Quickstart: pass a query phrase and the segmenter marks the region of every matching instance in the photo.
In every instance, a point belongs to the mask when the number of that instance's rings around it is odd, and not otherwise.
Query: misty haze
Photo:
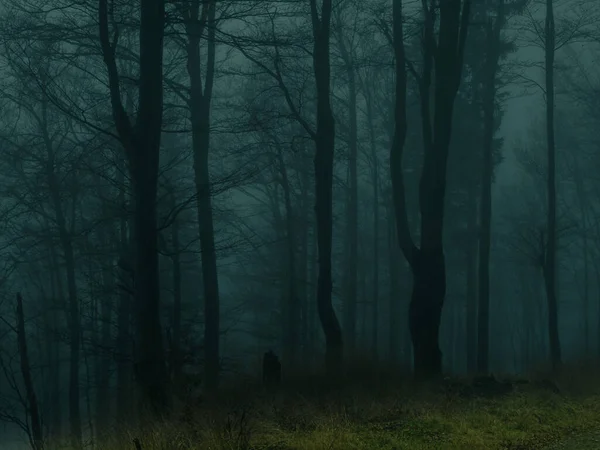
[[[0,450],[171,450],[182,449],[265,450],[436,449],[600,449],[600,1],[587,0],[0,0],[0,425]]]

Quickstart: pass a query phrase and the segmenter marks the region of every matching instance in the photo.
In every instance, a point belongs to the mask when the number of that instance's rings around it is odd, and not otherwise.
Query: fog
[[[0,449],[43,449],[44,442],[69,441],[73,449],[96,445],[107,431],[139,420],[146,407],[154,413],[252,382],[260,383],[264,353],[272,349],[281,361],[281,382],[318,374],[332,381],[351,377],[353,367],[392,368],[424,380],[479,374],[525,376],[529,373],[600,360],[600,139],[600,33],[597,2],[582,0],[488,0],[484,2],[448,0],[444,7],[432,1],[328,0],[237,1],[3,0],[2,4],[0,72]]]

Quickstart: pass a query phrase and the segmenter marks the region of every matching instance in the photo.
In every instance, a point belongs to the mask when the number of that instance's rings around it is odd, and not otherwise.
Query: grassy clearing
[[[381,379],[364,385],[372,388],[352,386],[339,387],[335,391],[312,387],[281,390],[277,393],[246,389],[231,393],[216,407],[203,404],[176,417],[170,422],[144,430],[132,430],[110,436],[97,448],[115,450],[135,449],[132,439],[139,438],[142,450],[200,449],[205,450],[297,450],[406,449],[470,449],[585,449],[600,448],[597,438],[600,427],[600,392],[591,384],[571,379],[571,387],[563,380],[559,393],[553,392],[542,385],[530,384],[516,386],[510,393],[487,395],[483,393],[467,397],[447,386],[418,386],[407,383],[402,386],[386,387],[388,383]]]

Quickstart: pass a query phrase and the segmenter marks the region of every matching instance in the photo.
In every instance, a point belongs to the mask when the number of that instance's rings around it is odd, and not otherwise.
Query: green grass
[[[319,387],[287,389],[278,393],[258,392],[251,394],[232,393],[217,406],[202,405],[184,416],[174,417],[171,422],[136,431],[132,429],[108,437],[98,448],[110,450],[133,449],[132,438],[139,438],[143,450],[201,449],[206,450],[293,450],[411,449],[469,450],[486,449],[585,449],[600,448],[600,392],[589,382],[584,389],[581,382],[573,383],[574,389],[562,386],[560,395],[532,385],[521,386],[503,396],[466,398],[437,386],[425,388],[409,384],[392,386],[383,380],[365,385],[379,387],[370,389],[347,385],[327,394]]]

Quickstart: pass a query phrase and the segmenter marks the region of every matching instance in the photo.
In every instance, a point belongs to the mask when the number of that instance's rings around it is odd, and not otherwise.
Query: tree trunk
[[[466,347],[467,369],[468,373],[474,373],[477,367],[477,340],[478,326],[477,317],[478,313],[477,302],[478,298],[477,293],[477,256],[478,250],[477,227],[477,203],[476,186],[474,184],[468,188],[468,220],[465,252],[467,273],[466,322]]]
[[[183,360],[181,345],[181,316],[182,298],[181,285],[182,281],[181,264],[181,251],[179,239],[179,220],[175,219],[172,225],[171,236],[173,250],[172,261],[173,292],[172,321],[171,358],[170,371],[173,379],[180,379]],[[173,207],[175,207],[175,199],[173,199]]]
[[[122,212],[119,221],[119,239],[118,243],[119,251],[119,258],[115,270],[120,269],[118,277],[119,290],[117,306],[117,327],[114,345],[115,349],[116,381],[117,388],[116,393],[116,425],[125,426],[131,418],[133,369],[132,362],[133,351],[131,335],[132,301],[134,274],[132,263],[134,256],[132,250],[132,236],[128,236],[128,219],[125,214],[128,208],[128,204],[125,193],[128,187],[125,183],[125,161],[121,158],[117,175],[117,185],[119,186],[118,203]]]
[[[32,378],[27,345],[23,304],[21,295],[17,293],[17,334],[21,373],[26,395],[27,411],[31,428],[31,433],[30,437],[32,446],[34,450],[41,450],[44,448],[42,424]]]
[[[204,294],[204,351],[205,355],[204,368],[204,380],[207,393],[214,393],[218,387],[220,364],[219,350],[220,338],[220,307],[218,273],[215,244],[210,176],[208,162],[210,143],[210,114],[215,64],[215,1],[210,1],[203,4],[200,17],[200,0],[195,0],[189,5],[188,20],[186,27],[188,41],[187,48],[187,67],[190,84],[189,108],[191,113],[192,141],[194,153],[194,176],[197,193],[197,207]],[[205,85],[203,89],[202,82],[200,50],[200,41],[206,25],[208,36],[208,58]]]
[[[51,141],[44,129],[46,148],[48,155],[48,170],[47,177],[57,225],[66,268],[67,279],[69,336],[70,347],[69,370],[69,412],[70,432],[73,446],[82,446],[82,431],[80,405],[80,393],[79,389],[80,379],[81,322],[77,289],[74,252],[71,233],[68,229],[60,196],[60,187],[54,171],[55,157]]]
[[[504,0],[498,0],[497,12],[495,22],[490,17],[486,27],[486,56],[483,85],[483,120],[484,124],[483,143],[483,158],[480,217],[479,268],[478,341],[477,368],[480,373],[487,373],[489,369],[489,303],[490,287],[489,272],[491,241],[492,202],[493,150],[493,143],[495,122],[496,96],[496,79],[500,54],[501,37],[500,32],[505,23]]]
[[[99,36],[103,58],[106,66],[113,118],[117,132],[128,160],[133,189],[134,205],[133,232],[135,240],[135,296],[136,338],[134,371],[137,383],[141,389],[142,401],[149,407],[152,414],[161,417],[168,411],[167,376],[160,318],[160,289],[158,263],[157,195],[163,104],[163,47],[165,16],[165,0],[141,0],[139,38],[139,68],[138,107],[136,120],[133,124],[123,105],[118,69],[113,44],[110,40],[108,0],[99,0]]]
[[[301,195],[302,213],[302,226],[300,236],[301,242],[299,275],[300,279],[299,294],[301,302],[300,308],[301,312],[301,321],[300,340],[302,347],[302,353],[301,360],[304,364],[309,363],[311,349],[310,342],[310,334],[311,318],[309,305],[310,299],[309,292],[312,292],[314,285],[310,284],[309,276],[310,272],[309,255],[309,251],[310,239],[309,235],[310,225],[309,216],[310,212],[309,201],[309,171],[303,166],[301,177],[301,187],[302,191]]]
[[[380,235],[379,204],[380,200],[379,179],[379,164],[373,119],[371,96],[367,100],[367,115],[369,127],[369,134],[372,165],[373,203],[372,215],[373,223],[373,252],[372,309],[372,349],[373,355],[377,356],[378,352],[379,307],[379,244]]]
[[[556,254],[557,250],[556,221],[556,165],[555,158],[554,103],[554,70],[555,48],[555,26],[553,6],[553,0],[546,0],[545,41],[545,77],[546,99],[546,127],[548,172],[547,177],[547,194],[548,198],[547,221],[548,232],[543,274],[544,275],[547,299],[548,315],[548,332],[552,366],[556,370],[562,362],[558,323],[558,301],[556,275],[557,267]]]
[[[396,65],[395,132],[390,154],[390,166],[399,243],[402,250],[411,267],[413,275],[413,291],[409,308],[409,324],[413,346],[414,367],[417,378],[429,378],[441,375],[442,367],[442,356],[439,345],[439,329],[446,288],[446,276],[443,247],[444,202],[446,185],[446,171],[452,124],[454,101],[461,80],[464,50],[470,13],[470,1],[451,0],[441,3],[439,9],[439,37],[436,44],[433,3],[425,10],[424,36],[425,48],[423,70],[419,80],[421,99],[421,115],[425,153],[419,188],[419,200],[421,220],[420,248],[416,247],[412,239],[408,222],[402,167],[402,157],[406,133],[406,95],[407,87],[402,19],[402,0],[393,0],[393,37]],[[433,88],[434,109],[432,122],[430,94]],[[433,87],[430,80],[435,63],[435,82]]]
[[[298,336],[299,336],[298,329],[301,320],[296,279],[296,230],[294,212],[292,204],[291,189],[280,143],[277,141],[277,158],[279,167],[279,171],[284,197],[287,252],[287,296],[285,296],[283,312],[285,313],[282,319],[284,344],[283,349],[283,362],[285,367],[292,369],[297,364]]]
[[[399,362],[399,347],[401,334],[398,325],[400,317],[400,303],[398,300],[399,285],[398,278],[400,274],[398,260],[398,244],[396,236],[396,227],[393,210],[393,204],[388,209],[387,226],[388,224],[388,266],[389,288],[389,319],[388,323],[389,331],[389,359],[392,364]]]
[[[420,379],[424,379],[441,374],[442,368],[442,355],[439,345],[439,329],[443,302],[446,290],[446,276],[443,251],[440,247],[416,252],[412,267],[414,285],[409,308],[409,323],[414,352],[414,361],[415,375]]]
[[[314,137],[316,148],[314,160],[317,234],[319,261],[317,296],[318,313],[326,341],[326,364],[329,375],[334,378],[341,376],[343,357],[343,347],[342,332],[332,302],[332,268],[331,264],[332,242],[332,198],[335,131],[335,124],[330,101],[330,57],[329,53],[331,12],[332,8],[331,0],[323,0],[320,19],[316,0],[310,0],[314,44],[313,51],[313,65],[317,94],[317,129]]]
[[[101,432],[105,431],[107,426],[111,425],[109,420],[111,413],[110,383],[111,365],[112,361],[108,356],[108,350],[111,346],[112,342],[112,338],[111,334],[113,314],[114,276],[112,269],[112,256],[102,262],[102,284],[103,288],[100,292],[100,333],[101,349],[97,357],[97,362],[98,366],[97,371],[97,389],[96,412],[97,430]],[[107,239],[103,239],[105,233],[101,233],[101,241],[105,244],[107,248],[111,248],[110,244]]]
[[[356,349],[357,281],[358,239],[358,176],[357,172],[358,142],[357,93],[356,73],[352,56],[346,44],[342,30],[341,16],[337,14],[338,45],[348,79],[348,104],[349,124],[348,159],[349,193],[347,208],[347,222],[348,232],[346,237],[348,241],[348,249],[345,286],[343,302],[343,325],[345,349],[348,356],[354,356]]]

